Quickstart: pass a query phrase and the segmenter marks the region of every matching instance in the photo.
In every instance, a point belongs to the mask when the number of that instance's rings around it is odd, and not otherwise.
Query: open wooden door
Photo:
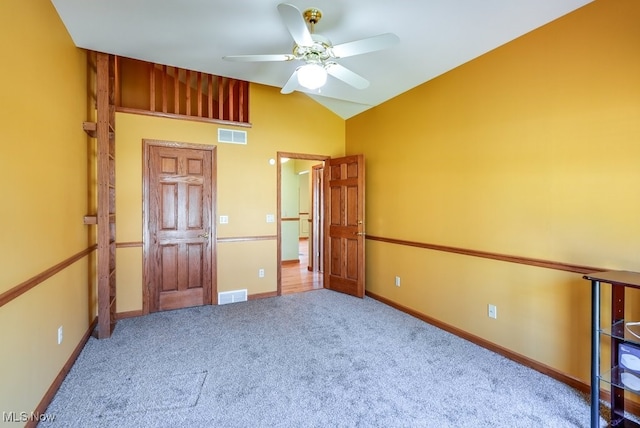
[[[365,238],[364,225],[365,203],[365,168],[363,155],[354,155],[345,157],[327,160],[324,171],[325,177],[325,252],[324,287],[333,290],[359,297],[364,297],[365,285]]]
[[[324,163],[312,167],[312,201],[311,218],[312,222],[311,233],[311,243],[309,253],[309,267],[312,272],[322,273],[324,270],[324,182]]]

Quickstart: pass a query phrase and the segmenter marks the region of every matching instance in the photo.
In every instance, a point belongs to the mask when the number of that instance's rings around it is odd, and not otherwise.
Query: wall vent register
[[[247,145],[247,131],[232,130],[219,128],[218,131],[218,142],[223,143],[240,144]]]
[[[247,289],[240,289],[242,290],[237,290],[218,293],[218,304],[220,305],[247,301]]]

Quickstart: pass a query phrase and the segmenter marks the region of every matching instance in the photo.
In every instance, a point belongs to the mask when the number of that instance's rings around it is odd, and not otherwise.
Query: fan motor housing
[[[297,58],[306,60],[317,61],[324,61],[334,57],[331,51],[332,45],[329,39],[317,34],[311,34],[314,44],[311,46],[300,46],[296,44],[293,49],[293,53]]]

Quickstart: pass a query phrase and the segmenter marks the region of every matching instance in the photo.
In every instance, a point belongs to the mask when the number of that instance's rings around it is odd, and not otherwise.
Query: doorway
[[[277,161],[278,189],[278,274],[277,295],[289,294],[324,288],[323,267],[324,218],[323,203],[324,198],[323,179],[323,168],[328,156],[296,153],[278,152]]]
[[[214,208],[215,194],[215,146],[210,146],[150,140],[143,140],[143,182],[144,194],[143,198],[144,224],[143,260],[144,270],[143,313],[210,304],[214,303],[216,289],[215,282],[215,212]]]

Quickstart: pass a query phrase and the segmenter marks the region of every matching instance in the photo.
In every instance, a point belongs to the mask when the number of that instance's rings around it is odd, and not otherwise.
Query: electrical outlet
[[[497,308],[495,305],[489,304],[488,307],[488,315],[490,318],[497,319]]]
[[[258,277],[260,278],[264,278],[265,274],[265,270],[261,268],[262,269],[259,269],[258,273]]]
[[[395,276],[395,286],[400,287],[401,281],[400,277],[399,276]]]
[[[59,346],[62,343],[63,339],[63,326],[59,326],[57,332],[57,342]]]

